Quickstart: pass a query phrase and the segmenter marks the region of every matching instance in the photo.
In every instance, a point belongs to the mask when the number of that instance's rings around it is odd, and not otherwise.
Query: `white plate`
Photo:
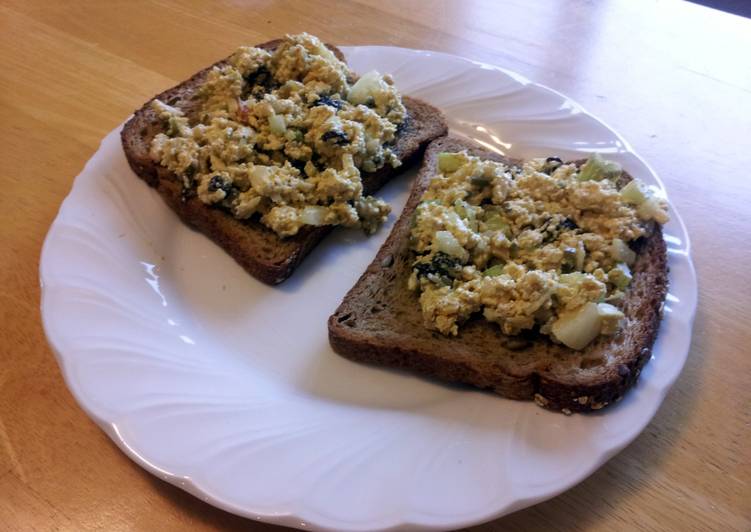
[[[71,390],[82,407],[133,460],[152,473],[217,506],[234,513],[292,527],[362,530],[407,528],[448,529],[488,520],[550,498],[582,480],[636,437],[652,417],[686,361],[696,303],[696,282],[685,229],[674,209],[666,229],[669,246],[670,293],[654,354],[637,385],[620,404],[594,415],[565,416],[540,409],[532,403],[510,401],[482,392],[449,387],[405,374],[355,364],[335,355],[328,345],[326,320],[373,257],[391,227],[368,239],[354,231],[338,230],[317,248],[290,280],[275,289],[255,281],[209,240],[183,226],[157,195],[130,172],[121,150],[118,131],[112,131],[78,177],[48,235],[41,258],[42,312],[45,330]],[[344,50],[354,70],[391,72],[404,93],[424,99],[446,111],[452,131],[518,157],[558,154],[569,158],[597,150],[618,161],[635,176],[662,188],[656,176],[618,135],[566,97],[505,70],[445,54],[386,47],[357,47]],[[413,172],[387,186],[382,194],[399,213],[405,200]]]

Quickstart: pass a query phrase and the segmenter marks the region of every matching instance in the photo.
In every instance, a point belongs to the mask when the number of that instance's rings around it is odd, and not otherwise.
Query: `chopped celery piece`
[[[461,154],[455,153],[442,152],[438,154],[438,168],[441,173],[450,173],[455,171],[463,165],[464,159]]]
[[[638,217],[644,220],[653,220],[661,224],[667,223],[668,217],[664,204],[656,197],[648,197],[642,204],[638,206],[636,212]]]
[[[558,319],[554,322],[551,329],[554,336],[562,343],[570,348],[579,350],[585,347],[595,338],[600,334],[602,323],[602,318],[598,310],[598,304],[589,302],[575,310],[560,315]]]
[[[304,136],[301,130],[296,129],[288,128],[284,134],[284,135],[287,140],[294,141],[302,141]]]
[[[618,262],[623,262],[629,265],[633,264],[636,258],[636,254],[622,239],[615,238],[612,242],[610,251],[613,258]]]
[[[581,168],[578,175],[579,181],[592,180],[600,180],[604,178],[612,179],[620,176],[622,170],[620,165],[616,162],[603,159],[598,153],[594,153]]]
[[[633,179],[620,190],[621,197],[626,203],[634,205],[641,205],[647,198],[647,194],[642,183],[636,179]]]
[[[494,230],[501,231],[505,234],[507,238],[510,238],[511,234],[510,226],[506,220],[498,214],[494,214],[489,217],[485,222],[486,226],[488,230]]]
[[[250,182],[252,187],[257,190],[264,190],[268,185],[270,181],[272,172],[272,167],[261,165],[255,165],[249,173]]]
[[[362,104],[366,104],[373,95],[376,92],[380,89],[383,82],[379,72],[372,70],[361,76],[351,88],[347,99],[353,104],[357,105]]]
[[[459,217],[463,219],[468,227],[473,231],[477,231],[478,225],[476,218],[476,212],[474,207],[468,203],[462,200],[456,200],[454,204],[454,210]]]
[[[276,135],[283,135],[286,130],[286,126],[285,122],[284,117],[279,115],[274,114],[269,117],[269,124],[271,132]]]
[[[462,218],[469,218],[469,212],[467,208],[469,205],[465,202],[461,200],[457,200],[454,204],[454,209],[457,214]],[[470,214],[474,214],[473,210]]]
[[[327,208],[322,206],[307,206],[301,211],[300,219],[303,224],[318,226],[325,225],[325,220],[327,212]]]
[[[461,245],[453,234],[448,231],[439,231],[435,233],[434,245],[436,250],[447,254],[448,255],[458,258],[462,260],[466,260],[468,253]]]
[[[619,328],[621,320],[624,318],[624,314],[616,307],[608,303],[597,303],[597,309],[601,322],[600,333],[608,335],[616,333]]]
[[[624,290],[630,283],[632,279],[632,275],[630,269],[626,263],[618,263],[615,267],[608,272],[608,281],[614,285],[618,290]]]
[[[490,267],[483,271],[483,276],[489,277],[493,277],[501,275],[503,272],[504,266],[500,264],[498,264],[491,267]]]
[[[586,276],[584,273],[578,272],[572,272],[574,273],[561,274],[559,277],[560,282],[567,284],[576,284],[581,283]]]
[[[608,303],[598,303],[597,308],[598,312],[601,317],[607,317],[614,316],[623,317],[624,315],[618,308]]]

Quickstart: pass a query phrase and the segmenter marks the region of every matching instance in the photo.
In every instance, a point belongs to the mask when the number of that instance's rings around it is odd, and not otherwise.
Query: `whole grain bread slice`
[[[461,327],[458,337],[447,337],[425,328],[417,294],[407,288],[412,262],[409,245],[412,215],[435,170],[438,152],[465,150],[480,157],[510,163],[507,159],[464,140],[445,137],[432,142],[425,152],[424,162],[402,214],[380,251],[328,321],[329,340],[334,350],[342,356],[357,361],[407,370],[448,382],[463,383],[490,390],[508,398],[535,401],[542,406],[567,413],[595,410],[619,400],[636,381],[644,364],[649,360],[660,322],[662,304],[668,287],[666,247],[659,227],[638,242],[637,259],[632,269],[633,278],[624,304],[625,326],[614,336],[598,338],[582,351],[576,351],[551,341],[542,335],[522,337],[503,335],[497,325],[480,318],[470,320]]]
[[[196,197],[184,197],[180,179],[149,157],[151,140],[165,128],[150,105],[149,99],[124,126],[121,132],[122,145],[129,164],[137,175],[157,190],[167,204],[177,213],[184,223],[202,232],[221,247],[252,275],[267,284],[277,284],[288,278],[303,259],[332,228],[328,226],[317,227],[305,226],[294,236],[282,238],[257,220],[238,220],[220,208],[207,206]],[[422,101],[405,96],[403,100],[408,113],[407,119],[399,131],[393,149],[403,165],[395,169],[387,165],[375,172],[362,174],[363,194],[373,194],[390,179],[420,158],[423,150],[430,140],[446,134],[447,128],[445,119],[438,109]],[[184,82],[153,97],[180,109],[189,117],[196,111],[195,94],[211,68],[226,63],[225,59],[200,71]],[[277,39],[257,46],[270,50],[275,49],[282,41]],[[344,60],[342,52],[335,46],[327,45],[339,59]]]

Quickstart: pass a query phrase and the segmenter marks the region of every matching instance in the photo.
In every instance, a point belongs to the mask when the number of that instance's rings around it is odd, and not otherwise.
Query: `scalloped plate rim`
[[[190,477],[166,472],[134,449],[121,435],[116,422],[108,421],[97,414],[89,406],[71,371],[60,346],[59,332],[52,326],[48,299],[49,287],[45,282],[45,266],[49,261],[49,248],[57,230],[56,224],[67,201],[79,181],[77,177],[69,194],[64,201],[44,241],[41,252],[39,269],[41,290],[40,306],[43,329],[60,368],[67,386],[77,403],[84,411],[128,457],[150,473],[188,492],[207,503],[237,515],[272,524],[298,528],[313,528],[323,530],[338,530],[342,525],[347,526],[344,522],[318,522],[296,515],[294,511],[283,511],[271,513],[258,511],[228,503],[193,481]],[[677,370],[665,384],[656,388],[660,399],[650,403],[649,414],[644,425],[631,427],[630,433],[621,444],[602,450],[599,458],[592,467],[579,471],[554,489],[526,498],[517,499],[500,508],[496,507],[452,521],[434,522],[436,517],[417,512],[403,512],[401,516],[426,517],[421,522],[406,520],[365,527],[362,523],[350,523],[352,530],[392,530],[401,529],[442,530],[469,526],[491,520],[549,499],[563,493],[589,476],[611,458],[632,442],[650,422],[683,369],[690,350],[690,340],[689,347],[682,355]],[[623,149],[638,160],[662,189],[666,190],[663,182],[652,168],[631,146],[621,135],[600,118],[590,113],[578,103],[556,90],[533,81],[509,69],[448,53],[421,49],[412,49],[389,46],[370,45],[341,47],[345,53],[365,49],[387,49],[432,56],[440,56],[464,61],[478,67],[499,71],[515,81],[524,85],[531,85],[574,104],[579,111],[605,128],[623,145]],[[697,279],[690,253],[690,239],[682,218],[671,204],[672,214],[679,225],[683,236],[682,249],[671,251],[681,255],[692,281],[692,297],[686,326],[691,332],[696,313],[697,303]],[[90,159],[82,169],[81,175],[89,165]],[[119,131],[121,125],[112,131]]]

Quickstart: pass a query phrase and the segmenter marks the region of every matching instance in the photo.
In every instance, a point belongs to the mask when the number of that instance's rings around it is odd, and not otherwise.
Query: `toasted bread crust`
[[[277,284],[287,279],[315,245],[331,231],[331,227],[305,227],[293,237],[281,238],[257,220],[238,220],[222,209],[206,205],[196,198],[184,198],[179,180],[175,175],[150,158],[149,151],[151,140],[164,128],[150,105],[150,99],[134,115],[121,130],[122,145],[129,164],[137,176],[156,189],[170,208],[176,212],[184,223],[202,232],[222,248],[253,276],[268,284]],[[362,174],[364,194],[373,194],[391,178],[415,161],[430,140],[446,134],[447,125],[440,111],[426,103],[405,96],[403,100],[408,113],[407,121],[398,136],[394,150],[403,164],[400,168],[383,167],[377,172]],[[188,115],[194,105],[192,97],[211,69],[227,61],[223,60],[200,71],[184,82],[153,97],[184,109]],[[270,50],[275,49],[282,40],[277,39],[257,46]],[[327,45],[339,59],[344,60],[342,52],[334,46]]]
[[[633,268],[633,279],[623,308],[627,325],[616,336],[599,338],[582,351],[574,351],[543,337],[512,337],[503,335],[497,325],[482,319],[471,320],[464,325],[457,337],[450,338],[424,328],[417,294],[407,289],[407,280],[411,271],[409,239],[411,217],[432,175],[438,152],[468,149],[473,155],[504,161],[503,157],[460,139],[444,138],[433,141],[426,151],[423,165],[401,217],[375,258],[328,321],[329,339],[334,350],[344,357],[361,362],[407,370],[444,381],[474,385],[513,399],[534,400],[543,407],[568,413],[596,410],[619,400],[636,381],[643,366],[648,361],[659,326],[661,309],[667,289],[667,262],[666,247],[659,227],[643,241]]]

